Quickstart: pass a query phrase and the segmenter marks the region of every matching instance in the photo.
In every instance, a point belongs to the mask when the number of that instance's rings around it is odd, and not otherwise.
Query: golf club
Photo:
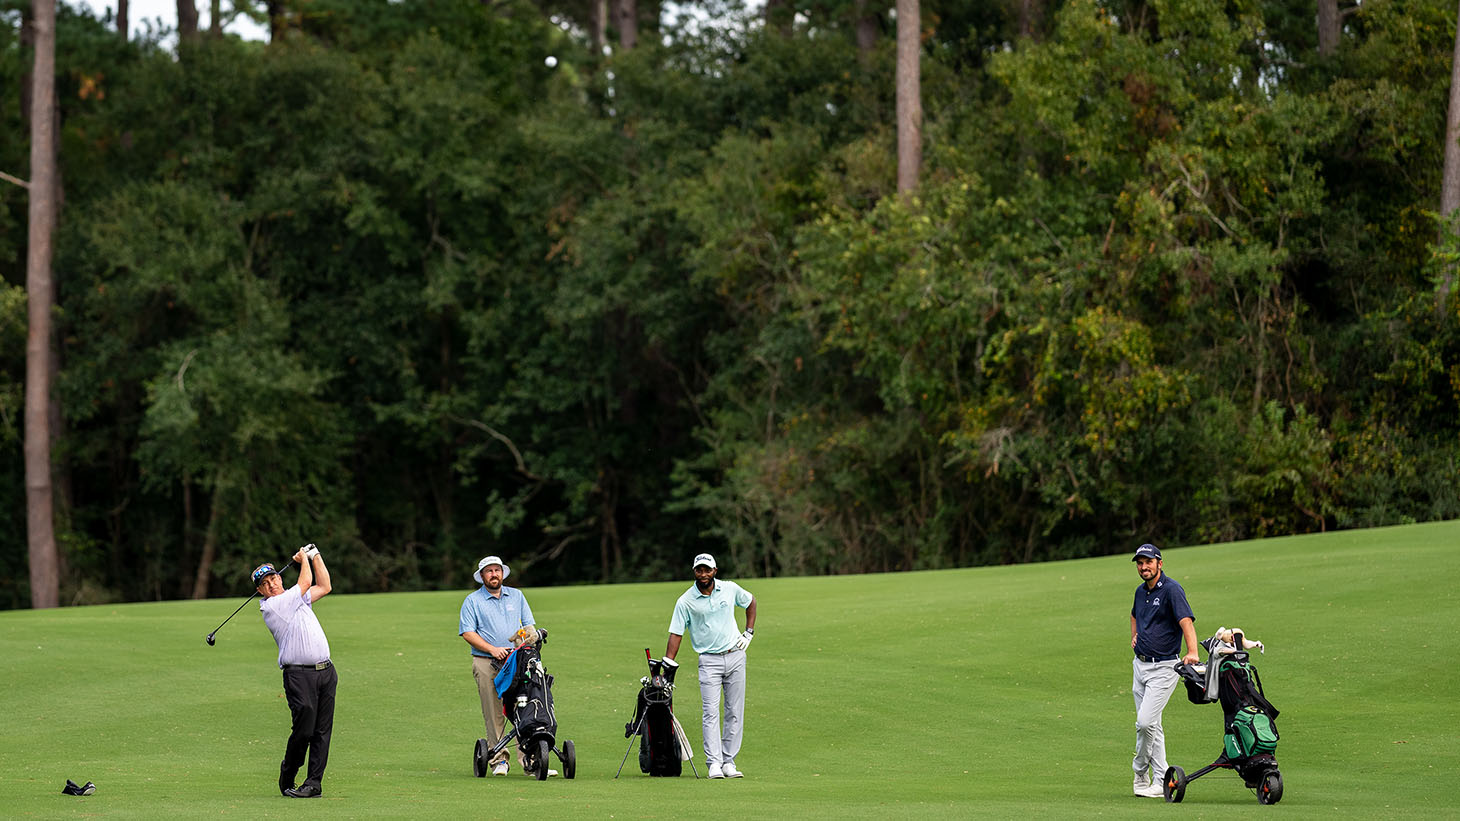
[[[206,643],[210,646],[214,646],[216,633],[235,615],[240,611],[259,594],[256,589],[253,594],[247,599],[228,617],[213,631],[208,634],[205,638]],[[294,561],[292,556],[288,561],[283,562],[275,566],[286,566]]]

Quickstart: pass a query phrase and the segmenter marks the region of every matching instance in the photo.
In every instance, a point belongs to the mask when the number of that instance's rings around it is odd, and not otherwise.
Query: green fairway
[[[1127,556],[1035,565],[904,574],[740,581],[758,597],[760,618],[751,651],[742,780],[651,779],[639,772],[634,754],[615,781],[647,647],[661,655],[671,607],[683,583],[535,589],[521,578],[539,623],[552,633],[542,657],[555,680],[559,733],[578,747],[578,777],[538,783],[515,771],[507,778],[472,778],[471,750],[482,723],[466,645],[456,634],[460,592],[353,596],[338,592],[318,605],[341,680],[325,798],[305,804],[309,817],[745,818],[1314,817],[1451,817],[1460,812],[1457,688],[1448,679],[1460,627],[1460,522],[1166,550],[1166,571],[1187,588],[1202,638],[1220,625],[1239,626],[1268,646],[1255,660],[1279,718],[1285,796],[1277,807],[1262,807],[1229,771],[1192,782],[1180,807],[1129,795],[1134,712],[1130,691],[1129,608],[1138,578]],[[202,640],[249,592],[235,599],[0,613],[5,719],[0,737],[0,813],[7,817],[285,816],[302,812],[274,784],[289,723],[272,641],[252,604],[219,632],[215,648]],[[1190,705],[1180,689],[1165,712],[1168,756],[1189,772],[1210,762],[1221,749],[1220,707]],[[687,642],[675,710],[694,744],[699,744],[698,692]],[[88,799],[59,795],[66,778],[99,786]]]

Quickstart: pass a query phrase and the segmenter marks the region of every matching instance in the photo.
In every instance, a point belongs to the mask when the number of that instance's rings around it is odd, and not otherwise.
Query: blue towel
[[[518,657],[516,649],[504,661],[494,679],[494,683],[499,699],[510,688],[516,676]]]

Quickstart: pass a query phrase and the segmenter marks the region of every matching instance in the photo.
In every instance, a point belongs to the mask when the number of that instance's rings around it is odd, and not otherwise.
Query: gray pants
[[[1137,712],[1136,728],[1137,732],[1133,769],[1137,778],[1141,778],[1149,769],[1152,781],[1159,784],[1168,766],[1162,724],[1162,713],[1180,679],[1174,668],[1176,661],[1146,662],[1134,657],[1132,691]]]
[[[702,732],[707,766],[714,768],[733,762],[741,747],[746,675],[746,652],[742,650],[718,654],[703,654],[699,656],[698,671],[702,703]],[[724,708],[723,730],[721,725],[720,712],[722,693]]]

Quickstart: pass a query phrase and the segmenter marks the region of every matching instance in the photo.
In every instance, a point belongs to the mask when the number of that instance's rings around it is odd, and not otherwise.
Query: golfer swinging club
[[[717,566],[713,555],[701,553],[691,562],[696,584],[679,597],[673,610],[665,658],[673,660],[679,650],[685,630],[689,629],[693,649],[699,654],[698,669],[702,703],[702,731],[709,779],[743,777],[733,761],[741,748],[746,675],[746,649],[753,638],[757,607],[754,596],[733,582],[716,579]],[[746,630],[738,633],[733,609],[738,606],[746,610]],[[720,720],[722,690],[724,705],[723,731]]]
[[[280,767],[279,786],[282,795],[291,798],[314,798],[322,795],[322,778],[327,764],[336,696],[337,674],[331,662],[328,642],[312,606],[331,592],[330,576],[318,549],[311,544],[300,548],[293,558],[301,566],[296,586],[285,590],[280,575],[271,564],[263,564],[253,571],[252,580],[261,596],[260,611],[279,648],[278,665],[282,669],[284,690],[292,718],[292,729]],[[308,750],[308,767],[306,779],[296,787],[294,781]]]
[[[1137,712],[1133,791],[1136,796],[1164,798],[1162,780],[1168,767],[1162,723],[1162,713],[1180,679],[1173,665],[1184,638],[1186,651],[1182,659],[1188,666],[1197,663],[1197,641],[1194,630],[1194,615],[1181,585],[1163,573],[1161,551],[1154,544],[1142,544],[1132,558],[1143,582],[1136,588],[1131,615],[1131,644],[1134,654],[1132,691]]]

